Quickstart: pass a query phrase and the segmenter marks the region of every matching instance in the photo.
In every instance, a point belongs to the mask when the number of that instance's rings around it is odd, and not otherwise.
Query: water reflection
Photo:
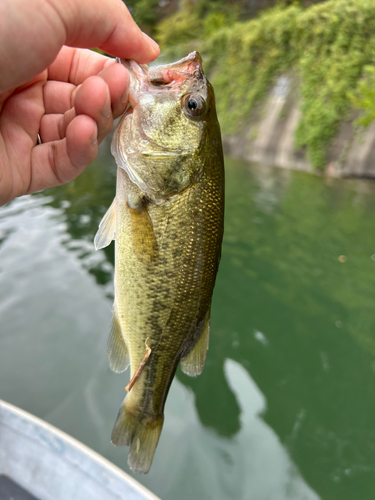
[[[246,165],[227,160],[226,224],[223,257],[214,297],[210,349],[204,373],[193,380],[179,371],[167,403],[165,426],[152,471],[140,480],[164,499],[247,499],[271,500],[327,498],[345,500],[372,498],[375,494],[375,402],[375,318],[373,312],[375,281],[375,185],[369,182],[328,180],[285,170]],[[112,201],[115,187],[115,166],[104,147],[96,164],[72,184],[12,202],[0,212],[0,396],[38,415],[76,436],[124,468],[127,451],[112,448],[108,438],[128,380],[109,371],[105,351],[113,292],[113,246],[95,253],[92,243],[99,221]]]
[[[112,245],[99,252],[95,252],[93,246],[93,239],[101,219],[112,202],[115,193],[116,175],[116,166],[113,158],[109,153],[110,142],[108,137],[99,151],[99,155],[90,172],[78,178],[70,184],[48,190],[51,196],[47,204],[64,212],[67,237],[64,243],[69,250],[74,252],[82,260],[82,264],[95,278],[98,285],[106,286],[107,296],[113,299],[112,280],[113,282],[114,250]],[[45,198],[46,192],[34,195]]]
[[[237,471],[243,469],[237,480],[241,485],[243,492],[240,498],[258,498],[271,498],[277,500],[318,500],[318,496],[311,490],[302,478],[276,434],[264,421],[262,417],[266,412],[267,404],[265,397],[242,365],[228,358],[225,363],[225,371],[228,383],[235,394],[241,408],[241,430],[236,439],[231,442],[232,454],[235,459]],[[228,498],[233,498],[234,496],[228,494]],[[234,484],[231,491],[235,491]],[[258,477],[262,479],[258,483]]]
[[[293,176],[293,172],[289,170],[280,170],[279,174],[274,176],[274,168],[269,166],[265,165],[260,169],[256,170],[257,189],[253,198],[255,205],[260,211],[266,214],[271,214],[278,210],[284,196],[286,190]],[[255,219],[255,222],[260,222]]]

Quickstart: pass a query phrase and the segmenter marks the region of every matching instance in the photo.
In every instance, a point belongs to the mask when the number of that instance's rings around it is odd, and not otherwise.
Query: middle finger
[[[98,142],[100,143],[106,134],[111,130],[113,123],[113,116],[111,106],[111,97],[107,83],[99,76],[93,76],[88,78],[85,82],[78,87],[74,100],[74,110],[77,116],[83,114],[91,117],[96,121],[98,128]]]
[[[63,82],[50,80],[46,82],[43,88],[44,105],[45,109],[45,114],[64,114],[68,110],[73,107],[74,101],[74,95],[76,88],[74,84]]]

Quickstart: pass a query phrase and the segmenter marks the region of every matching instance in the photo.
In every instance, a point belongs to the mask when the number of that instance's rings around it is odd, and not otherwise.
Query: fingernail
[[[123,104],[128,102],[128,97],[129,91],[127,88],[121,97],[121,103]]]
[[[145,33],[143,32],[144,37],[146,38],[148,42],[151,46],[154,52],[158,54],[160,53],[160,49],[158,44],[150,37]]]
[[[93,132],[95,133],[91,136],[91,143],[94,147],[97,143],[97,132]]]
[[[112,110],[111,109],[111,102],[109,94],[109,92],[108,91],[107,99],[105,104],[102,110],[102,114],[104,118],[109,118],[111,115]]]

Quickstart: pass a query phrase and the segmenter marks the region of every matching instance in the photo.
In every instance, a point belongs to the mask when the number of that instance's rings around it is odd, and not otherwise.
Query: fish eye
[[[200,96],[200,95],[197,94],[193,95],[187,95],[184,97],[183,104],[184,110],[187,115],[191,117],[197,117],[201,115],[202,115],[206,108],[204,99]]]

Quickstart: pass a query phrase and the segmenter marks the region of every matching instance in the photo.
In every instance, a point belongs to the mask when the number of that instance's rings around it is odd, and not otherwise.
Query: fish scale
[[[130,467],[137,472],[149,472],[162,427],[164,406],[170,386],[179,363],[184,372],[192,376],[199,375],[203,369],[208,343],[211,300],[220,258],[224,215],[224,172],[220,130],[216,115],[212,88],[203,73],[199,54],[193,53],[175,64],[151,68],[157,76],[158,86],[153,85],[147,67],[124,61],[131,74],[131,101],[134,109],[123,116],[115,132],[112,147],[118,166],[116,199],[100,225],[95,243],[100,249],[115,238],[115,300],[109,347],[110,366],[116,371],[122,371],[130,360],[131,381],[127,387],[129,391],[120,410],[112,435],[114,445],[130,445],[128,460]],[[160,85],[164,77],[166,86]]]

